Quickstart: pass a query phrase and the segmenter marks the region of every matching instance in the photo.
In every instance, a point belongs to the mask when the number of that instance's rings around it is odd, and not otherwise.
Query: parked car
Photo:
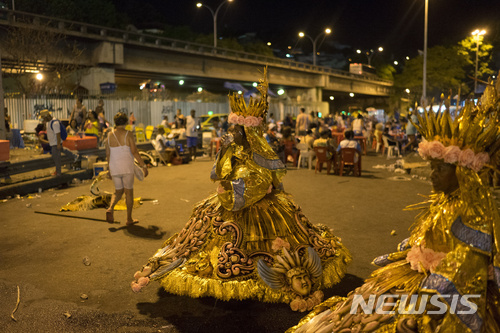
[[[212,131],[214,128],[214,122],[220,123],[222,117],[226,117],[229,115],[227,114],[214,114],[210,115],[204,115],[200,116],[200,123],[201,131],[203,132]]]

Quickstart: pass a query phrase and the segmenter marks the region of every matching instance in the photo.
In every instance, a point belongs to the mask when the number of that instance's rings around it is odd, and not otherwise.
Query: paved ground
[[[282,332],[297,323],[304,314],[293,313],[286,304],[266,304],[252,301],[238,302],[222,302],[211,298],[195,299],[167,294],[154,282],[139,294],[134,294],[129,287],[133,275],[161,245],[163,240],[182,228],[190,215],[193,205],[214,190],[216,186],[208,179],[212,161],[202,159],[187,165],[155,168],[144,182],[136,182],[135,195],[147,199],[134,214],[142,223],[128,228],[124,226],[125,212],[118,212],[115,217],[123,223],[114,225],[96,221],[36,214],[35,211],[57,213],[62,205],[82,194],[88,194],[89,182],[62,190],[44,191],[39,198],[12,199],[0,204],[0,332]],[[354,260],[345,279],[334,288],[326,291],[327,296],[337,294],[344,295],[359,284],[372,270],[370,263],[375,256],[394,250],[398,242],[407,237],[415,212],[401,210],[407,205],[421,201],[417,194],[429,194],[431,187],[426,181],[376,168],[372,166],[395,163],[379,156],[364,156],[363,176],[359,178],[320,174],[308,169],[290,170],[284,181],[285,187],[313,223],[321,223],[333,228],[353,254]],[[86,212],[64,213],[68,215],[104,219],[103,208]],[[20,289],[20,304],[13,321],[10,317],[17,301],[17,285]],[[83,264],[84,257],[89,259],[90,266]],[[81,294],[86,294],[88,299],[82,299]],[[391,237],[392,229],[397,233]],[[112,188],[110,184],[101,187]]]

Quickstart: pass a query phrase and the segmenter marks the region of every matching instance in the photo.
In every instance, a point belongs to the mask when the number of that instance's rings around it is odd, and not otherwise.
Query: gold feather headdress
[[[445,110],[435,113],[431,107],[421,115],[417,114],[418,124],[414,123],[417,129],[426,140],[419,144],[419,153],[425,159],[442,159],[447,163],[457,164],[478,172],[485,166],[498,165],[500,146],[500,83],[497,79],[496,85],[490,78],[486,89],[476,106],[473,101],[467,100],[462,110],[453,117],[449,112],[450,96],[445,103]]]
[[[261,125],[266,116],[268,109],[268,100],[267,102],[268,92],[267,67],[265,67],[263,73],[263,77],[259,80],[259,84],[257,88],[261,94],[261,98],[250,98],[248,105],[246,103],[244,97],[240,94],[234,93],[229,96],[229,100],[231,112],[228,118],[228,123],[238,124],[247,127],[256,127]]]

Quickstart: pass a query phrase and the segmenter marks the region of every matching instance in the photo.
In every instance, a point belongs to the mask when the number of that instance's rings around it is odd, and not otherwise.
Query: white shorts
[[[112,178],[116,190],[120,190],[124,188],[127,189],[133,189],[134,179],[134,174],[127,174],[123,175],[113,175]]]

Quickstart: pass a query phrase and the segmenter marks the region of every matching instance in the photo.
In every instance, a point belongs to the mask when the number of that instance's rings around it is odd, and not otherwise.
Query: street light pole
[[[318,41],[320,36],[324,34],[327,35],[331,33],[331,29],[327,28],[326,28],[324,32],[322,32],[315,37],[317,38],[314,39],[308,35],[303,32],[299,32],[299,37],[306,37],[310,39],[313,45],[313,65],[316,66],[316,45]]]
[[[474,89],[474,93],[477,93],[477,89],[478,69],[478,56],[479,50],[480,36],[484,35],[486,32],[485,30],[479,31],[479,29],[476,30],[472,32],[472,34],[475,37],[476,41],[476,55],[475,70]]]
[[[366,51],[365,54],[367,57],[368,62],[368,66],[372,67],[371,66],[371,60],[373,56],[375,53],[373,49],[369,50],[371,51]],[[383,47],[379,47],[378,50],[380,52],[382,52],[383,51]],[[359,54],[363,53],[362,52],[359,48],[356,52]]]
[[[220,9],[226,2],[231,2],[234,0],[226,0],[219,4],[219,5],[214,12],[211,7],[208,6],[202,3],[198,3],[195,5],[199,8],[203,6],[207,8],[211,13],[213,17],[213,43],[213,47],[216,48],[217,46],[217,16]]]
[[[428,0],[425,0],[424,29],[424,44],[423,65],[423,78],[422,99],[422,105],[425,109],[426,101],[426,87],[427,71],[426,73],[427,65],[427,50],[428,28]]]

